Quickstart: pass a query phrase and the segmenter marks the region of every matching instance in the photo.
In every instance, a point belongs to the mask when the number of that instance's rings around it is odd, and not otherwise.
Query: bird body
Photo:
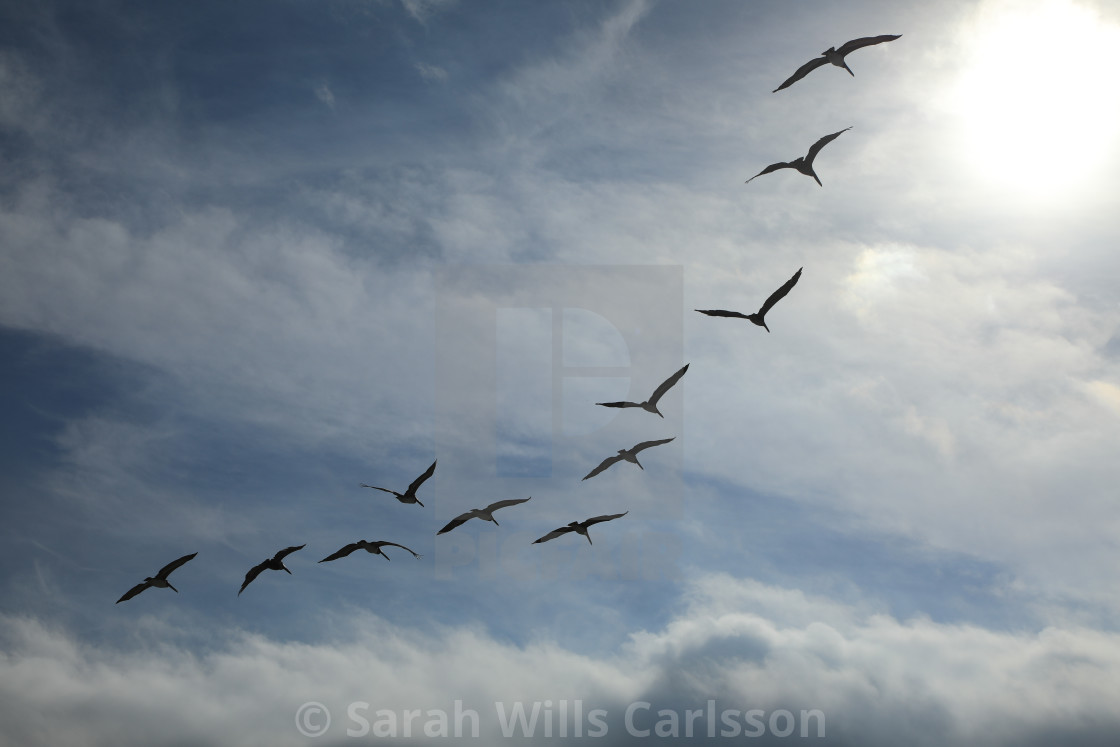
[[[590,518],[581,522],[574,521],[563,527],[558,528],[541,537],[533,542],[533,544],[542,543],[553,539],[567,533],[575,532],[587,538],[589,544],[593,544],[590,538],[588,531],[589,527],[595,524],[616,519],[626,515],[628,511],[620,514],[606,515]]]
[[[403,494],[386,488],[362,484],[361,487],[369,488],[389,493],[395,496],[400,502],[408,504],[418,504],[422,507],[425,505],[416,497],[416,491],[434,472],[438,459],[419,477],[411,483]]]
[[[372,554],[380,555],[387,560],[391,559],[381,550],[385,546],[395,546],[403,549],[409,552],[416,558],[421,558],[421,555],[402,545],[388,541],[372,541],[360,540],[356,542],[346,545],[334,553],[319,561],[321,563],[335,560],[349,555],[356,550],[363,549]]]
[[[306,545],[287,547],[278,551],[273,557],[261,562],[247,572],[245,579],[238,593],[239,596],[252,581],[256,579],[259,574],[265,570],[274,570],[278,571],[282,570],[290,574],[292,572],[283,564],[283,559],[288,555],[305,547]]]
[[[663,382],[657,388],[647,401],[641,403],[625,402],[595,403],[600,406],[616,408],[631,408],[635,407],[640,408],[648,412],[656,414],[660,417],[664,417],[657,407],[657,403],[666,392],[675,385],[688,369],[689,365],[687,364]]]
[[[750,314],[743,314],[739,312],[722,310],[694,310],[709,316],[742,318],[746,319],[758,326],[762,326],[767,332],[771,332],[765,322],[765,314],[796,285],[801,275],[802,267],[784,284],[768,297],[758,312]]]
[[[134,586],[121,597],[116,603],[129,600],[148,588],[170,588],[178,594],[178,590],[167,581],[170,573],[195,557],[198,553],[196,552],[177,559],[166,565],[153,577],[148,577],[142,582]]]
[[[758,177],[785,168],[792,168],[807,176],[811,176],[819,185],[823,186],[813,167],[814,160],[823,147],[843,133],[853,128],[849,127],[821,138],[811,146],[806,156],[800,157],[790,162],[779,162],[771,164],[744,183],[748,183]]]
[[[854,77],[854,73],[848,66],[845,59],[846,55],[858,49],[898,39],[902,35],[881,35],[852,40],[842,45],[839,49],[832,47],[822,52],[820,57],[815,58],[804,64],[791,76],[772,92],[776,92],[790,86],[817,68],[830,63],[847,71]]]
[[[599,474],[614,464],[620,461],[625,461],[633,463],[637,465],[644,470],[637,458],[637,454],[644,449],[671,442],[674,438],[660,440],[643,442],[628,449],[620,449],[616,456],[609,457],[602,462],[581,480],[586,480]]]
[[[465,523],[471,519],[479,519],[492,522],[500,526],[497,521],[493,516],[493,512],[499,509],[530,501],[531,497],[524,499],[513,499],[500,501],[493,503],[482,509],[473,509],[460,515],[453,519],[437,532],[437,535],[446,533]]]

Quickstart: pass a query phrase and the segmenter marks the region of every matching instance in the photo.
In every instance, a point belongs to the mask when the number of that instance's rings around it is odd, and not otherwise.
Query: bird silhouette
[[[619,402],[597,403],[596,405],[615,408],[641,408],[649,412],[657,414],[663,418],[662,414],[657,407],[657,403],[664,394],[672,387],[673,387],[689,368],[688,364],[660,384],[647,401],[641,403],[627,402]]]
[[[771,164],[745,182],[747,183],[760,176],[785,168],[792,168],[805,175],[813,177],[819,185],[823,186],[813,167],[813,163],[817,155],[823,147],[843,133],[853,128],[849,127],[835,133],[822,137],[811,146],[806,156],[798,158],[790,162],[779,162]]]
[[[386,541],[378,541],[372,542],[364,540],[360,540],[357,542],[348,544],[329,556],[319,561],[319,563],[331,561],[344,557],[359,549],[365,549],[368,553],[380,555],[387,560],[391,559],[381,550],[385,546],[395,546],[403,549],[409,552],[416,558],[421,558],[421,555],[404,546],[397,543]]]
[[[617,462],[626,461],[636,464],[644,470],[637,458],[637,454],[644,449],[671,442],[674,438],[660,440],[643,442],[629,449],[622,449],[618,450],[618,455],[610,457],[604,460],[581,480],[586,480],[599,474]]]
[[[524,499],[512,499],[495,502],[482,509],[473,509],[460,515],[453,519],[437,532],[437,535],[446,533],[470,520],[476,518],[492,522],[500,526],[493,516],[493,512],[499,509],[530,501],[531,497]]]
[[[765,321],[765,314],[797,284],[803,268],[799,268],[797,272],[784,284],[767,298],[758,312],[750,314],[743,314],[739,312],[722,310],[705,310],[695,309],[695,311],[709,316],[722,317],[731,317],[747,319],[756,325],[764,327],[768,333],[770,331]]]
[[[303,545],[289,547],[279,551],[271,558],[266,560],[255,566],[247,572],[245,579],[238,593],[239,596],[252,581],[264,570],[268,569],[277,571],[282,570],[291,574],[290,570],[284,565],[283,560],[286,556],[307,546]]]
[[[588,528],[593,525],[599,523],[613,520],[626,515],[629,511],[619,514],[598,516],[579,522],[574,521],[565,526],[556,529],[536,540],[532,544],[542,543],[553,539],[567,533],[575,532],[586,537],[589,543],[593,545],[588,532]]]
[[[831,47],[822,53],[822,56],[813,59],[803,65],[791,76],[772,92],[776,92],[790,86],[817,68],[829,63],[847,70],[854,78],[854,74],[848,66],[845,60],[846,55],[856,50],[864,47],[892,41],[900,37],[902,35],[881,35],[852,40],[844,44],[838,49]]]
[[[197,552],[181,557],[164,566],[154,577],[149,577],[126,592],[115,604],[126,601],[134,597],[150,587],[163,588],[170,588],[177,593],[177,589],[166,579],[172,572],[195,557]]]
[[[426,480],[433,475],[438,459],[419,477],[408,486],[407,490],[403,494],[389,489],[365,484],[361,484],[361,487],[374,489],[389,493],[395,496],[400,502],[408,504],[416,503],[422,507],[425,505],[416,497],[416,491]]]

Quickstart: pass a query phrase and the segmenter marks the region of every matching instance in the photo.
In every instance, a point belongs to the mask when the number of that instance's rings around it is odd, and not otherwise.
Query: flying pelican
[[[785,168],[792,168],[805,175],[813,177],[822,188],[823,186],[813,168],[814,159],[822,148],[845,131],[853,128],[849,127],[838,132],[822,137],[811,146],[806,156],[798,158],[790,162],[777,162],[766,167],[760,172],[746,181],[747,183],[760,176]]]
[[[409,504],[416,503],[422,507],[425,505],[416,497],[416,491],[424,481],[431,477],[434,472],[437,462],[433,460],[433,463],[423,474],[410,484],[404,494],[391,490],[385,488],[361,484],[361,487],[374,489],[393,494],[400,502]]]
[[[279,551],[271,558],[264,561],[255,566],[247,572],[245,579],[238,593],[239,596],[249,584],[265,569],[278,570],[283,570],[291,574],[290,570],[283,564],[283,559],[289,554],[299,550],[307,545],[302,545],[289,547]]]
[[[165,588],[170,588],[177,593],[177,589],[168,582],[167,577],[175,570],[196,556],[196,552],[177,559],[166,565],[153,577],[148,577],[141,583],[133,587],[122,596],[116,603],[126,601],[134,597],[150,587]]]
[[[638,465],[642,469],[644,469],[637,459],[637,454],[641,451],[647,448],[671,442],[674,438],[643,442],[636,445],[630,449],[622,449],[618,450],[618,455],[609,457],[602,462],[581,480],[585,480],[597,475],[619,461],[628,461]]]
[[[817,68],[828,63],[844,68],[854,77],[854,74],[847,65],[844,58],[848,54],[858,49],[865,47],[895,40],[902,35],[882,35],[852,40],[844,44],[838,49],[831,47],[823,53],[821,57],[814,58],[800,67],[796,72],[779,86],[774,92],[787,88]]]
[[[515,505],[529,501],[531,497],[524,499],[512,499],[495,502],[482,509],[473,509],[460,515],[449,522],[440,530],[437,533],[437,535],[448,532],[461,525],[471,519],[476,518],[492,522],[496,525],[500,526],[493,516],[493,512],[499,509]]]
[[[596,405],[615,408],[628,408],[637,407],[658,415],[663,418],[663,416],[657,408],[657,403],[662,396],[681,378],[688,369],[689,365],[686,365],[662,383],[654,392],[647,401],[641,403],[625,402],[596,403]]]
[[[556,529],[536,540],[532,544],[540,543],[548,541],[567,533],[575,532],[584,536],[588,539],[589,543],[593,544],[588,533],[588,529],[591,525],[616,519],[626,515],[628,511],[620,514],[606,515],[590,518],[581,522],[574,521],[565,526]]]
[[[365,540],[359,540],[358,542],[349,544],[343,547],[334,553],[319,561],[321,563],[335,560],[347,556],[356,550],[361,549],[365,549],[368,553],[380,555],[387,560],[391,560],[381,549],[385,546],[394,546],[399,547],[409,552],[416,558],[421,558],[421,555],[402,545],[393,542],[385,541],[370,542]]]
[[[694,310],[706,315],[721,317],[733,317],[746,319],[759,326],[763,326],[770,333],[765,321],[765,315],[779,300],[783,298],[798,281],[803,268],[799,268],[795,274],[766,300],[758,312],[747,315],[738,312],[721,310]]]

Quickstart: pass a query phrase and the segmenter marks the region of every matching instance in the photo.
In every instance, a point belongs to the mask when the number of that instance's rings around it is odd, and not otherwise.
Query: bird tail
[[[178,590],[172,585],[168,582],[168,587],[170,588],[177,593],[178,593]]]
[[[422,507],[424,507],[424,504],[417,499],[416,498],[416,503],[420,505]]]

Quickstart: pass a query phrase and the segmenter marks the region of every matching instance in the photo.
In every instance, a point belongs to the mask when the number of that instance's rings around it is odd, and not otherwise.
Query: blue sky
[[[502,739],[495,704],[576,701],[607,711],[605,744],[657,741],[628,732],[623,714],[633,702],[675,712],[704,707],[824,712],[827,744],[1105,744],[1119,727],[1116,448],[1120,431],[1119,95],[1104,65],[1120,36],[1120,15],[1110,3],[1022,0],[963,3],[612,2],[468,3],[461,0],[291,0],[271,3],[1,3],[0,22],[0,744],[351,744],[369,740],[347,708],[449,710],[457,699],[479,711],[483,738]],[[851,38],[892,33],[903,38],[849,55],[855,77],[826,65],[779,94],[770,91],[808,59]],[[701,316],[693,308],[753,310],[801,266],[801,281],[767,316],[771,334],[745,321]],[[790,170],[743,181],[848,126],[816,159],[823,187]],[[356,539],[399,541],[425,557],[356,555],[321,566],[316,561]],[[645,397],[686,362],[690,371],[661,401],[665,417],[593,403]],[[120,594],[176,557],[199,552],[171,581],[116,606]],[[498,499],[533,497],[526,503],[436,537],[450,517]],[[587,481],[579,478],[617,449],[672,436],[673,441]],[[283,547],[307,543],[282,573],[266,572],[237,597],[246,570]],[[624,518],[539,546],[531,540],[573,520],[628,511]],[[403,489],[436,458],[440,464],[413,506],[359,484]],[[332,725],[314,738],[296,728],[304,702],[329,709]],[[787,743],[773,728],[753,743]],[[518,741],[575,741],[539,733]]]

